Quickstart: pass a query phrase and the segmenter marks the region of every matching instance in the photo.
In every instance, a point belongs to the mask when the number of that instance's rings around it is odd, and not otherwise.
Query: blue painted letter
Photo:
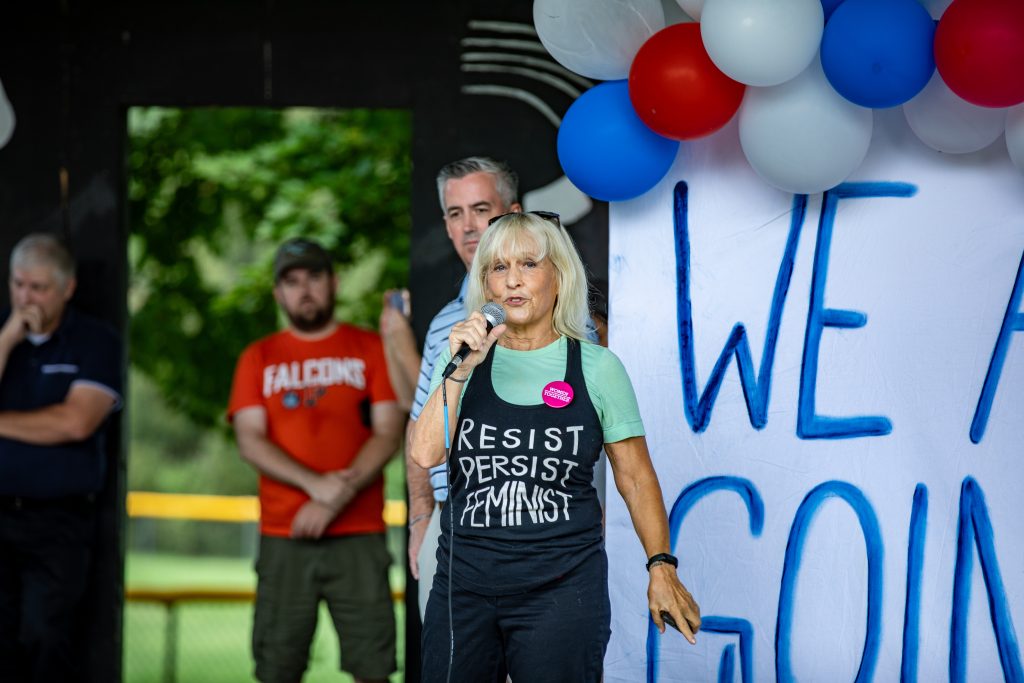
[[[971,427],[970,434],[971,441],[976,444],[980,442],[984,433],[1009,346],[1010,336],[1013,332],[1024,331],[1024,314],[1019,310],[1024,290],[1024,254],[1022,254],[1014,285],[985,379]]]
[[[688,190],[686,182],[678,182],[674,192],[674,224],[677,271],[677,320],[684,403],[686,418],[693,431],[699,433],[707,428],[713,406],[731,355],[735,355],[750,421],[753,427],[760,429],[766,425],[773,363],[783,308],[791,278],[798,241],[806,210],[807,195],[795,195],[788,237],[780,265],[772,298],[768,324],[759,371],[755,376],[749,343],[742,323],[736,324],[714,366],[704,390],[698,399],[690,285],[690,252],[688,228]]]
[[[1013,683],[1024,683],[1019,648],[995,551],[994,535],[982,490],[973,478],[967,476],[962,483],[959,511],[956,564],[954,572],[953,605],[950,641],[949,680],[953,683],[962,683],[966,677],[967,622],[971,588],[973,552],[976,546],[980,560],[987,593],[989,610],[1005,681]]]
[[[914,492],[910,521],[907,560],[907,577],[901,671],[901,683],[916,683],[918,659],[921,586],[928,500],[928,489],[922,484],[918,484]]]
[[[738,494],[747,505],[750,533],[756,538],[762,532],[764,520],[764,504],[756,488],[749,480],[728,476],[717,476],[696,481],[681,492],[672,507],[669,517],[671,549],[676,553],[676,543],[682,523],[690,509],[704,496],[719,490],[731,490]],[[747,620],[733,617],[719,616],[702,616],[701,631],[737,635],[739,640],[739,651],[741,678],[742,683],[753,683],[753,627]],[[646,679],[648,683],[654,683],[658,677],[659,652],[660,646],[659,635],[653,621],[649,616],[649,623],[646,647],[647,653]],[[735,663],[729,645],[725,649],[720,663],[719,680],[725,680]]]
[[[776,678],[779,683],[791,683],[795,680],[790,659],[790,634],[793,618],[793,607],[796,579],[803,553],[803,546],[808,527],[817,509],[828,497],[840,497],[850,505],[857,515],[865,541],[868,571],[866,632],[864,646],[856,683],[871,682],[877,660],[881,637],[881,620],[883,576],[883,545],[877,519],[872,508],[859,489],[845,482],[831,481],[819,485],[809,492],[797,510],[787,543],[780,591],[775,638],[776,658]]]
[[[891,421],[882,416],[868,416],[841,418],[820,416],[815,413],[816,388],[820,342],[824,327],[859,328],[866,324],[867,316],[857,311],[824,308],[824,292],[827,276],[830,248],[837,206],[841,199],[871,197],[909,197],[916,193],[916,186],[903,183],[880,182],[876,183],[844,183],[824,194],[815,253],[810,299],[801,372],[797,426],[797,436],[803,439],[825,438],[829,439],[884,435],[892,431]]]

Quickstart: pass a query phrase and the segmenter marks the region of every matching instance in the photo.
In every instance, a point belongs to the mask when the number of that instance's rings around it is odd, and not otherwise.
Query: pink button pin
[[[574,396],[574,392],[571,386],[567,383],[563,381],[552,381],[545,386],[542,392],[542,398],[545,404],[553,408],[563,408],[569,405],[572,401]]]

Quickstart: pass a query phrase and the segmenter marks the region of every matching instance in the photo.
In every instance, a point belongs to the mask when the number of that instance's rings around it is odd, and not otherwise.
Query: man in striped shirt
[[[412,573],[419,581],[419,607],[422,616],[433,580],[437,543],[440,527],[439,506],[447,498],[447,473],[443,464],[427,472],[409,458],[409,438],[427,398],[435,361],[445,347],[452,326],[468,316],[463,304],[468,282],[464,279],[457,297],[444,306],[431,321],[425,340],[418,379],[407,431],[406,468],[410,501],[408,550]],[[480,239],[491,218],[507,213],[521,211],[518,195],[518,177],[506,163],[483,157],[470,157],[444,165],[437,177],[437,186],[447,233],[456,251],[468,270]]]

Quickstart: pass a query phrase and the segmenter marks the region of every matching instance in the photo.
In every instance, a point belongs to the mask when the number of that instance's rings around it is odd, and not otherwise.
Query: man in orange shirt
[[[261,535],[253,639],[256,678],[264,683],[297,683],[305,671],[321,598],[326,601],[339,638],[342,668],[360,682],[383,681],[395,670],[395,636],[392,604],[387,572],[390,559],[384,540],[382,467],[398,449],[403,421],[389,380],[379,335],[336,321],[334,311],[337,282],[329,255],[317,242],[299,238],[283,243],[274,261],[274,297],[288,318],[288,328],[250,344],[237,363],[228,412],[242,457],[260,472]]]

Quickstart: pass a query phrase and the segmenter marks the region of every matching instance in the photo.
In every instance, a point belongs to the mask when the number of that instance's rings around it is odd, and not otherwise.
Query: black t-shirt
[[[113,329],[97,320],[68,308],[58,329],[45,341],[37,345],[26,339],[12,350],[0,381],[0,411],[30,411],[63,402],[73,384],[85,383],[109,392],[120,407],[122,391],[122,344]],[[0,495],[47,498],[94,493],[101,488],[105,469],[104,442],[106,422],[94,434],[85,440],[49,446],[35,445],[0,437]]]
[[[453,515],[455,527],[452,578],[462,588],[485,595],[509,595],[524,592],[554,580],[603,550],[602,516],[597,494],[592,484],[594,467],[603,444],[603,429],[585,386],[579,343],[569,339],[565,376],[550,379],[567,381],[575,393],[570,405],[556,409],[544,404],[522,406],[505,402],[495,393],[491,380],[492,352],[475,370],[464,394],[450,463],[452,495],[441,516],[441,534],[438,553],[438,571],[447,571]]]

